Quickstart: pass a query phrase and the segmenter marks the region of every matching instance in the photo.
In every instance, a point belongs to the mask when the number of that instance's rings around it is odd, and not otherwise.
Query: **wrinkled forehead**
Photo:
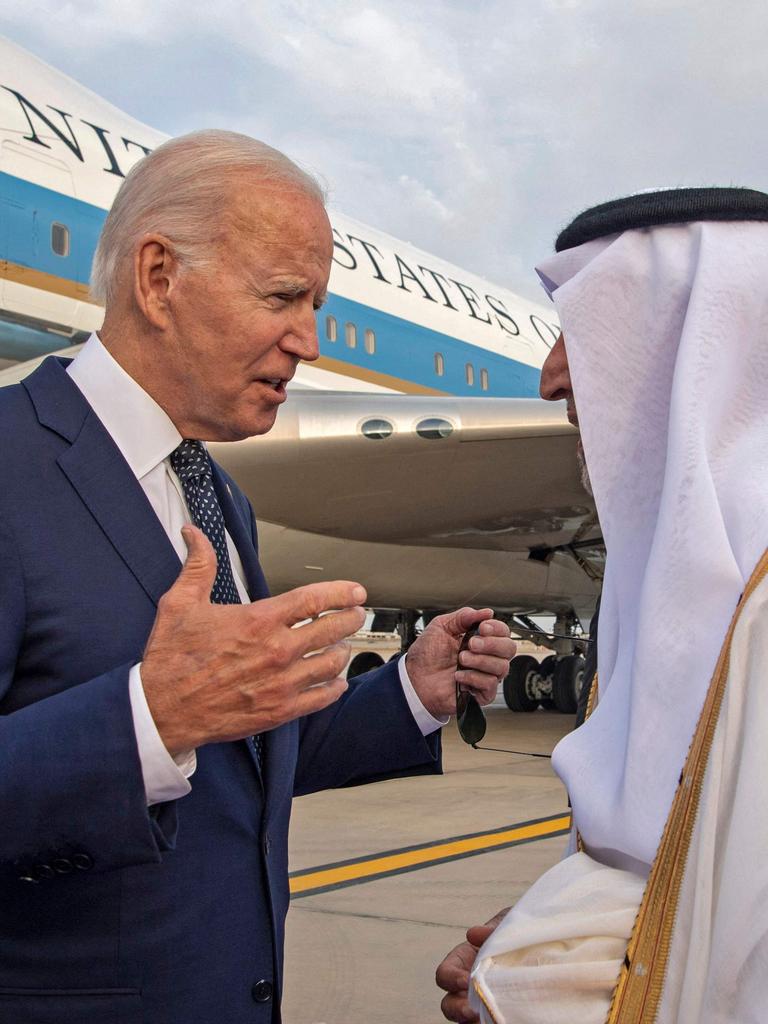
[[[256,175],[245,175],[233,179],[222,206],[222,217],[230,230],[234,229],[251,238],[256,238],[267,244],[279,244],[300,245],[322,253],[332,254],[333,242],[330,224],[323,203],[312,193],[290,182],[264,180]]]

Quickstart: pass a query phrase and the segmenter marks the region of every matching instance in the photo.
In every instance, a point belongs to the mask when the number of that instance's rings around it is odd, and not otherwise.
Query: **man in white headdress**
[[[469,999],[481,1021],[497,1024],[641,1024],[721,1024],[765,1021],[768,1008],[768,678],[768,196],[750,189],[658,190],[607,203],[583,213],[558,236],[555,255],[536,268],[556,307],[564,331],[542,371],[542,396],[567,400],[571,419],[578,424],[608,553],[601,609],[596,702],[588,722],[559,743],[552,760],[573,801],[574,850],[528,891],[480,948],[469,982]],[[478,1019],[470,1012],[451,1019]]]

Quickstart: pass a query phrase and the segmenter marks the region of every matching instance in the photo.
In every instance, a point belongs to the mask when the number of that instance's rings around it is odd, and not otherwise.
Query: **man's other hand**
[[[516,651],[516,644],[510,637],[510,630],[503,622],[494,619],[492,609],[477,610],[466,607],[455,612],[435,617],[408,650],[406,666],[410,680],[424,707],[436,718],[455,713],[455,688],[456,682],[475,696],[481,705],[489,704],[495,697],[499,684],[509,672],[509,663]],[[463,635],[479,622],[479,634],[470,640],[469,649],[461,653],[461,667],[457,672],[457,657]]]
[[[480,1019],[468,1003],[468,990],[470,971],[479,949],[495,929],[510,909],[505,907],[485,924],[470,927],[466,934],[466,940],[449,952],[436,970],[436,984],[448,994],[442,998],[441,1009],[447,1020],[461,1024],[472,1024]]]
[[[238,740],[331,705],[348,687],[341,674],[348,660],[349,645],[343,641],[363,626],[366,592],[359,583],[344,581],[310,584],[279,596],[244,605],[220,605],[209,602],[216,571],[216,555],[205,534],[190,525],[182,530],[189,553],[178,579],[161,599],[141,667],[141,678],[149,708],[164,745],[172,755],[212,742]]]

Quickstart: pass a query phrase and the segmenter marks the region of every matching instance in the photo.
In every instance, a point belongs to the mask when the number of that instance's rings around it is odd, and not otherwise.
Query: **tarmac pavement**
[[[472,749],[461,742],[453,722],[444,731],[444,775],[397,780],[298,798],[294,803],[290,853],[290,871],[309,873],[292,881],[310,886],[306,893],[296,893],[288,916],[284,1024],[440,1024],[440,993],[434,985],[434,968],[448,950],[462,940],[467,925],[481,922],[512,902],[543,872],[562,856],[567,840],[564,835],[546,836],[563,825],[562,817],[568,811],[566,794],[547,759]],[[542,711],[514,715],[498,700],[487,712],[489,725],[484,744],[546,753],[573,727],[573,717]],[[342,887],[313,893],[339,874],[309,871],[359,858],[350,870],[364,877],[342,881]],[[419,858],[435,858],[425,866],[406,864],[406,872],[370,878],[375,872]],[[444,840],[479,833],[470,843],[482,851],[459,857],[467,843],[444,844]],[[512,829],[518,824],[550,818],[532,829]],[[518,839],[537,829],[543,830],[546,838]],[[405,854],[380,860],[381,853],[406,850]],[[519,845],[493,848],[499,840],[518,841]],[[410,848],[428,844],[426,852]]]

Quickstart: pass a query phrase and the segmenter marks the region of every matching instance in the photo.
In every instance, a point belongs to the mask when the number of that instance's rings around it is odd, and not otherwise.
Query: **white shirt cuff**
[[[141,665],[137,663],[129,672],[129,695],[146,796],[147,806],[177,799],[188,794],[192,790],[188,779],[196,769],[196,754],[194,750],[172,757],[162,741],[151,714],[143,688],[140,671]]]
[[[398,665],[399,676],[403,691],[413,717],[423,736],[427,736],[447,724],[451,720],[449,716],[439,720],[430,714],[424,706],[418,696],[409,677],[406,666],[407,655],[400,658]]]

